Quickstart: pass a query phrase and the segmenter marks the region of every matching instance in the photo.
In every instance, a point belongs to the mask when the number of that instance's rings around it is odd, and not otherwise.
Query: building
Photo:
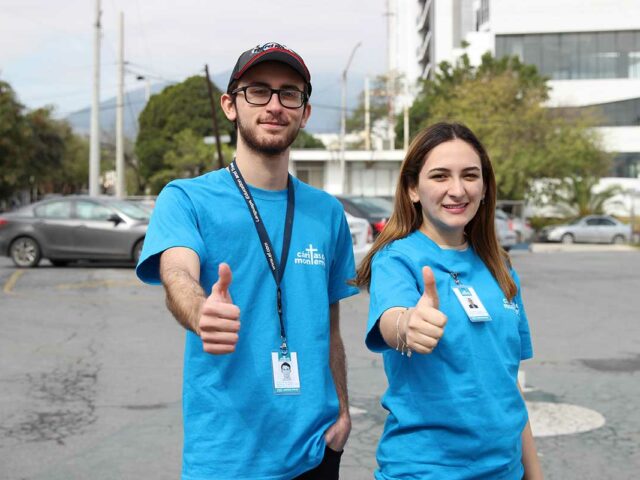
[[[507,0],[417,0],[421,13],[417,23],[417,32],[421,40],[417,55],[423,77],[433,76],[435,65],[444,60],[452,62],[466,51],[472,63],[478,64],[482,55],[488,50],[496,56],[517,55],[524,63],[536,65],[539,71],[550,78],[550,96],[548,107],[592,111],[599,115],[599,127],[604,147],[615,155],[613,176],[640,178],[640,1],[633,0]]]

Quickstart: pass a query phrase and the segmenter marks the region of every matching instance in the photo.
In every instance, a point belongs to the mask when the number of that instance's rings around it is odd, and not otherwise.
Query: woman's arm
[[[417,353],[426,354],[431,353],[444,333],[444,328],[448,317],[438,310],[439,304],[434,275],[430,268],[425,266],[423,270],[423,276],[425,288],[423,293],[415,307],[410,308],[394,307],[387,310],[380,316],[379,325],[381,334],[386,343],[394,349],[403,351],[407,348]]]
[[[530,422],[528,421],[521,435],[522,443],[522,461],[525,472],[523,479],[526,480],[542,480],[544,477],[537,453],[537,451],[530,424]],[[518,383],[517,385],[524,400],[523,394]]]

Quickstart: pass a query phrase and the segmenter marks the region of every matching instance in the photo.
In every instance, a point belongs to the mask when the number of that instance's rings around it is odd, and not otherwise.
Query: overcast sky
[[[169,81],[179,81],[191,75],[202,72],[204,64],[208,62],[211,75],[230,70],[241,52],[260,43],[275,41],[285,44],[303,56],[312,73],[329,72],[335,72],[337,84],[353,47],[361,40],[362,44],[355,55],[350,71],[375,75],[384,71],[386,64],[386,33],[385,0],[141,0],[101,0],[103,36],[102,48],[101,99],[112,97],[116,91],[117,13],[123,10],[125,18],[125,57],[132,69],[149,73]],[[91,104],[95,0],[0,0],[0,79],[8,81],[17,93],[20,101],[30,108],[54,103],[60,116]],[[143,87],[133,75],[126,75],[126,90]]]

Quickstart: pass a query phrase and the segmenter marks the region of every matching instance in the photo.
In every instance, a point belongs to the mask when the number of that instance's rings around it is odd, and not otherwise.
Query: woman
[[[438,123],[421,132],[413,141],[402,165],[396,193],[394,213],[359,268],[356,283],[370,289],[370,308],[366,342],[371,351],[382,352],[389,385],[381,403],[389,412],[377,453],[379,468],[375,474],[377,480],[404,479],[482,479],[501,480],[542,478],[525,404],[517,383],[519,362],[532,356],[529,330],[519,291],[518,277],[511,268],[508,256],[498,245],[494,224],[496,197],[495,177],[486,151],[472,132],[461,124]]]

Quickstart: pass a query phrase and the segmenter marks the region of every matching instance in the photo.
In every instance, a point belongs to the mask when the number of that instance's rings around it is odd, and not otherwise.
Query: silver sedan
[[[63,266],[74,260],[115,260],[136,262],[140,254],[149,219],[149,212],[129,202],[107,197],[70,196],[55,198],[35,203],[11,213],[0,214],[0,254],[11,257],[17,267],[36,267],[42,258],[47,258],[54,266]]]
[[[602,215],[589,215],[575,220],[567,224],[545,227],[540,234],[543,241],[568,243],[580,242],[585,243],[608,243],[621,244],[629,242],[631,238],[631,226],[623,223],[610,216]]]

